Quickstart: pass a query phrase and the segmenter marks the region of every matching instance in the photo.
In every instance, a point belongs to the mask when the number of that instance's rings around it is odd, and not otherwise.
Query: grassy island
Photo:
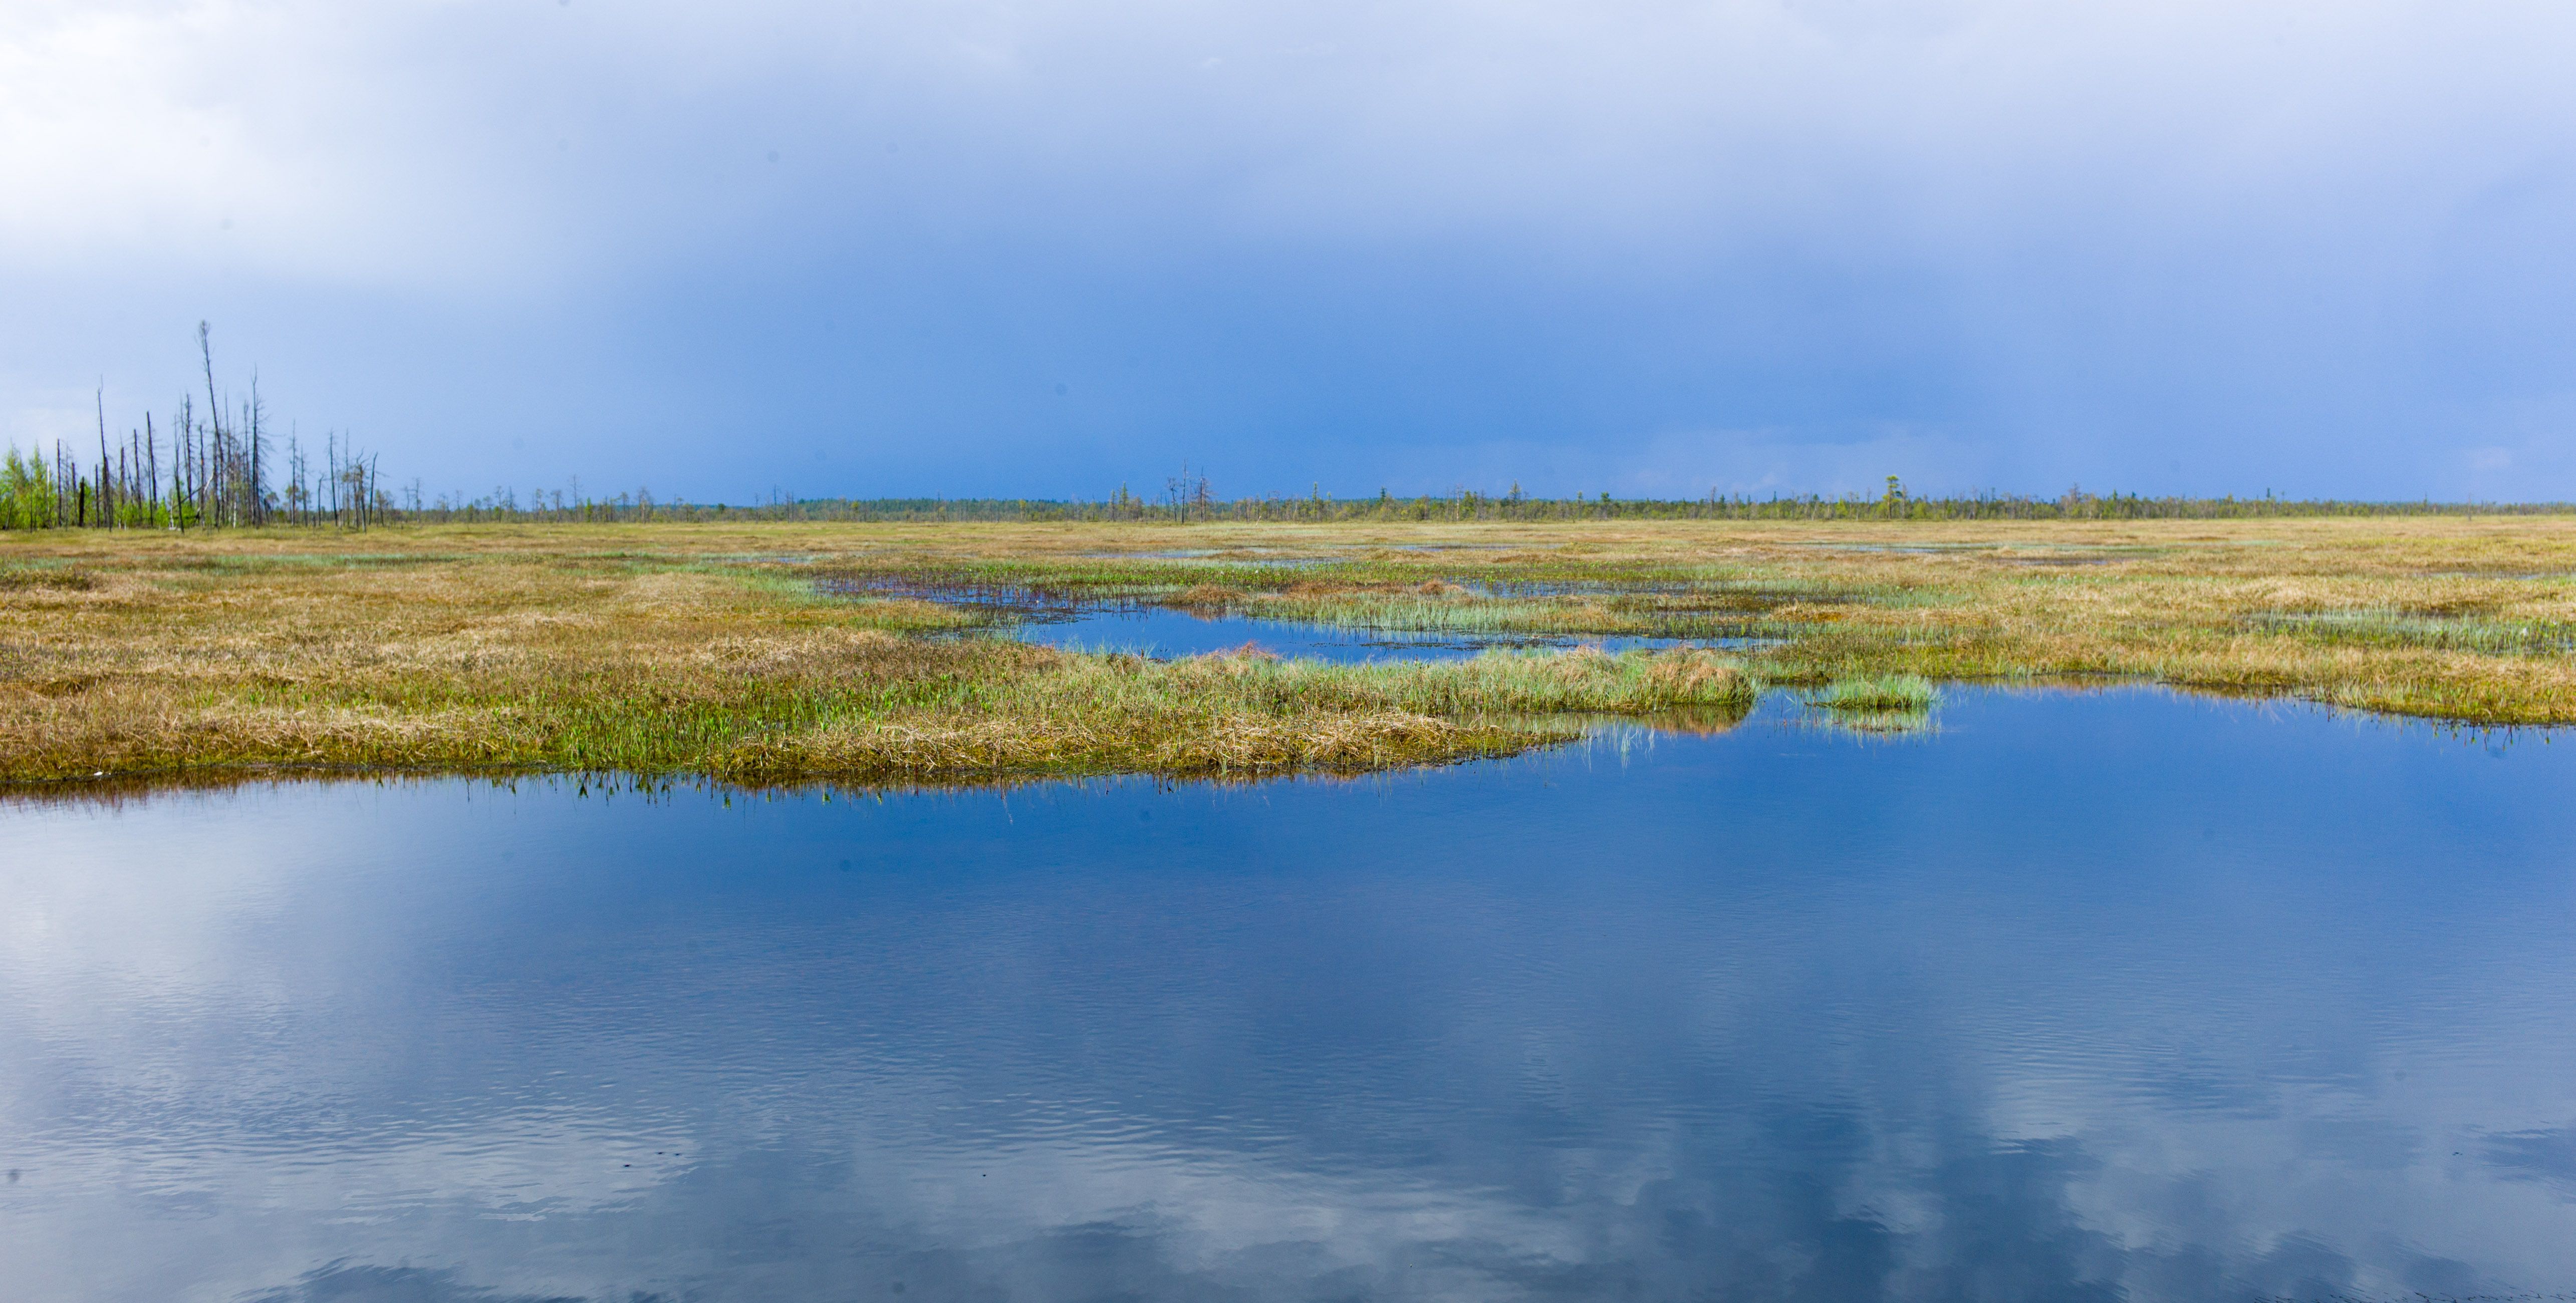
[[[1099,773],[1202,775],[1383,768],[1510,753],[1566,738],[1582,714],[1739,716],[1766,684],[1873,707],[1926,692],[1920,680],[2136,680],[2481,724],[2576,723],[2576,520],[2558,516],[2388,517],[2210,522],[1575,522],[1544,524],[993,524],[637,523],[153,531],[0,531],[0,782],[341,768],[698,775],[730,781],[912,783]],[[1063,652],[978,634],[1011,603],[1138,603],[1375,629],[1461,634],[1648,635],[1751,641],[1733,650],[1497,652],[1465,661],[1332,666],[1245,653],[1167,660]]]

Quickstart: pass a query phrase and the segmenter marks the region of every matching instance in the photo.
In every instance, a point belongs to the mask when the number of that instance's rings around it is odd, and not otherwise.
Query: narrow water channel
[[[1740,648],[1771,644],[1775,639],[1743,637],[1685,638],[1662,636],[1564,635],[1444,632],[1351,628],[1309,622],[1262,619],[1236,612],[1161,606],[1129,601],[1092,601],[1015,589],[897,581],[824,582],[822,592],[853,597],[893,595],[976,611],[996,621],[977,632],[1072,650],[1170,658],[1254,650],[1277,656],[1350,664],[1373,661],[1460,659],[1496,649],[1551,650],[1591,647],[1613,652],[1681,647]]]
[[[136,1300],[1755,1299],[2385,1299],[2576,1292],[2576,746],[2126,690],[2090,694],[1953,691],[1930,735],[1875,741],[1812,727],[1776,701],[1739,727],[1363,781],[1169,787],[1142,781],[887,797],[601,796],[567,784],[335,783],[0,807],[0,1256],[8,1298]]]
[[[1172,657],[1254,648],[1278,656],[1346,663],[1391,660],[1452,659],[1470,657],[1492,649],[1561,649],[1587,645],[1613,651],[1689,646],[1728,647],[1749,645],[1752,640],[1617,636],[1551,637],[1516,635],[1465,635],[1337,628],[1309,623],[1263,620],[1235,614],[1205,614],[1151,606],[1089,608],[1050,618],[1029,620],[1009,627],[1009,636],[1068,649]]]

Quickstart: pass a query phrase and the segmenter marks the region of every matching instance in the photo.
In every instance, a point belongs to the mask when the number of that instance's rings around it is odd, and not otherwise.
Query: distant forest
[[[1534,496],[1460,489],[1439,495],[1218,497],[1204,472],[1185,466],[1148,498],[1123,485],[1103,499],[957,498],[810,498],[779,494],[764,502],[728,505],[657,499],[646,489],[602,498],[571,490],[498,490],[480,497],[424,496],[417,479],[400,488],[385,485],[375,458],[333,433],[315,450],[292,433],[280,438],[253,379],[246,398],[218,388],[208,328],[200,323],[204,407],[190,393],[159,421],[149,413],[122,434],[110,434],[102,394],[95,449],[60,440],[49,455],[10,448],[0,460],[0,529],[204,529],[326,524],[352,528],[394,523],[719,521],[925,522],[1381,522],[1653,520],[2090,520],[2439,515],[2576,515],[2576,504],[2156,496],[2071,490],[2053,497],[1989,492],[1916,497],[1891,475],[1877,494],[1751,496],[1716,492],[1694,499]]]
[[[1879,496],[1753,496],[1713,494],[1699,499],[1548,498],[1463,490],[1443,495],[1140,498],[1122,490],[1103,499],[963,498],[780,498],[748,505],[657,500],[648,489],[608,496],[502,490],[473,500],[382,488],[373,458],[344,454],[334,441],[318,459],[291,448],[281,490],[242,444],[208,430],[166,453],[142,444],[85,464],[68,457],[23,458],[13,449],[0,464],[0,529],[97,528],[196,530],[320,524],[354,528],[407,523],[553,523],[762,521],[863,522],[1534,522],[1685,520],[1853,521],[2233,519],[2307,517],[2544,515],[2576,514],[2576,503],[2410,502],[2159,496],[2071,491],[2053,498],[1994,493],[1942,497],[1914,496],[1895,486]]]

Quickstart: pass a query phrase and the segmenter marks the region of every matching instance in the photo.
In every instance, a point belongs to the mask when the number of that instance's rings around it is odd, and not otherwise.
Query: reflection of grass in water
[[[1805,722],[1823,729],[1875,737],[1930,734],[1934,731],[1933,714],[1928,711],[1885,710],[1881,711],[1833,711],[1812,713]]]
[[[1812,708],[1811,721],[1836,729],[1878,735],[1927,732],[1931,726],[1931,711],[1938,698],[1937,688],[1925,678],[1909,674],[1880,674],[1838,678],[1803,697]]]
[[[1698,693],[1700,699],[1686,703],[1621,711],[1574,711],[1529,717],[1529,722],[1579,731],[1588,737],[1684,735],[1713,736],[1734,730],[1749,718],[1764,693],[1757,680],[1724,666],[1729,681],[1716,693]],[[1671,654],[1666,653],[1631,652],[1622,654],[1638,658]],[[1513,653],[1542,658],[1552,653]]]

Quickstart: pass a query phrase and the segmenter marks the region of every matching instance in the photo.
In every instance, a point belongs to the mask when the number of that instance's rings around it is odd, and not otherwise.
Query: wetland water
[[[11,852],[0,874],[0,1294],[25,1299],[406,1300],[1722,1298],[1832,1300],[2564,1297],[2576,1278],[2576,745],[2465,740],[2433,730],[2130,690],[2096,694],[1952,692],[1934,736],[1873,742],[1800,725],[1775,701],[1741,728],[1357,782],[1166,788],[1143,782],[869,799],[580,796],[572,785],[319,784],[0,810]]]
[[[1569,637],[1434,634],[1399,631],[1343,629],[1309,623],[1263,620],[1233,614],[1209,615],[1151,606],[1127,608],[1088,608],[1053,618],[1031,619],[1010,627],[1010,636],[1063,648],[1174,657],[1232,650],[1249,645],[1281,656],[1341,662],[1466,658],[1494,648],[1565,648],[1583,645],[1618,651],[1691,645],[1719,647],[1745,645],[1749,640],[1601,636]]]
[[[1260,619],[1234,612],[1219,613],[1130,602],[1099,602],[1045,596],[1021,589],[979,589],[969,585],[829,581],[820,586],[824,592],[857,597],[894,595],[986,612],[1004,618],[985,632],[1065,649],[1173,658],[1255,648],[1278,656],[1338,662],[1464,659],[1492,649],[1566,649],[1584,645],[1613,652],[1681,647],[1735,648],[1771,644],[1768,638],[1505,634],[1345,628],[1311,622]],[[1564,593],[1582,586],[1522,585],[1517,588]],[[1485,596],[1503,593],[1480,583],[1472,588]]]

